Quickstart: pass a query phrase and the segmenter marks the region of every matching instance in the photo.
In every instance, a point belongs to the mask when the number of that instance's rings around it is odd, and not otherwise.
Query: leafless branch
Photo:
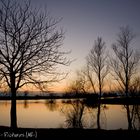
[[[5,0],[0,0],[1,5],[0,8],[0,65],[0,69],[2,76],[6,81],[12,92],[14,92],[26,84],[30,84],[35,83],[42,84],[49,83],[55,81],[59,81],[58,76],[56,69],[56,65],[69,65],[70,61],[65,56],[70,52],[64,52],[61,48],[62,42],[64,38],[64,34],[62,30],[57,30],[57,23],[60,21],[54,19],[46,12],[40,11],[42,10],[32,9],[30,1],[25,1],[21,4],[15,0],[13,1],[8,0],[4,1]],[[37,75],[45,75],[43,79],[36,78]],[[51,79],[49,79],[50,77],[51,75]]]
[[[137,52],[136,54],[132,48],[131,44],[135,36],[128,26],[125,27],[121,27],[120,29],[120,33],[118,34],[118,38],[116,43],[112,45],[112,46],[115,56],[114,58],[111,58],[111,66],[113,70],[115,76],[117,76],[117,80],[119,84],[120,85],[121,85],[123,90],[126,95],[127,96],[128,96],[130,85],[131,87],[131,83],[133,80],[133,78],[136,73],[137,68],[140,58]]]

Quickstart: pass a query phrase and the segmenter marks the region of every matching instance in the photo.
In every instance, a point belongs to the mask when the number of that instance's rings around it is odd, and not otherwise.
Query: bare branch
[[[126,96],[128,96],[129,92],[129,88],[133,79],[134,75],[136,74],[136,70],[140,59],[139,55],[135,53],[131,46],[131,42],[132,42],[135,36],[128,26],[124,27],[121,27],[120,29],[120,33],[118,34],[118,38],[116,43],[112,45],[113,50],[115,55],[115,58],[111,58],[111,66],[114,72],[117,77],[117,82],[118,80],[119,85],[121,85],[124,92],[125,92]]]
[[[100,96],[101,98],[101,95],[103,87],[104,80],[108,73],[108,68],[106,64],[107,55],[106,57],[105,52],[105,47],[106,49],[105,43],[102,39],[101,37],[98,37],[96,41],[95,42],[95,43],[88,56],[87,57],[87,62],[90,68],[92,73],[95,73],[98,79],[98,84]],[[91,77],[90,80],[93,87],[93,83],[92,81],[94,80],[91,80]]]
[[[1,5],[0,10],[0,17],[1,21],[0,22],[0,70],[4,76],[1,77],[5,79],[9,87],[13,88],[14,92],[23,86],[30,83],[45,84],[60,80],[58,78],[58,73],[56,67],[58,65],[69,65],[70,61],[64,56],[70,52],[65,52],[61,50],[62,42],[64,38],[64,34],[62,30],[57,30],[57,23],[60,21],[54,19],[46,12],[39,10],[31,8],[30,1],[25,1],[21,4],[20,2],[7,0],[0,0]],[[32,77],[35,75],[45,75],[42,80],[37,78]],[[50,78],[52,79],[47,79]]]

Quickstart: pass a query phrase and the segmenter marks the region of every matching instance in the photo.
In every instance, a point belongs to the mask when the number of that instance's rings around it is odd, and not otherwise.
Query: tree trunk
[[[130,114],[130,112],[129,105],[126,105],[127,116],[128,124],[128,129],[131,130],[132,128],[132,120]]]
[[[125,94],[128,99],[129,86],[128,82],[128,78],[126,76],[126,81],[125,90]]]
[[[16,94],[15,81],[15,76],[13,72],[11,75],[11,92],[12,96],[11,103],[11,128],[17,128],[17,122],[16,109]]]
[[[17,128],[17,122],[16,109],[16,99],[12,99],[11,102],[11,128]]]
[[[99,68],[98,80],[99,82],[99,101],[101,99],[102,89],[101,74],[101,69]]]
[[[101,112],[100,107],[100,103],[98,103],[98,107],[97,120],[97,128],[100,129],[101,128],[100,125],[100,110]]]

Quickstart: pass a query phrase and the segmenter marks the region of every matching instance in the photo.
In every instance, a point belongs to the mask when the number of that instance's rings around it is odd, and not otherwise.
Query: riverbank
[[[128,97],[130,98],[122,97],[111,97],[101,98],[99,101],[98,98],[96,96],[86,95],[82,96],[18,96],[17,95],[16,100],[34,100],[53,99],[51,100],[56,99],[84,99],[86,103],[92,104],[93,103],[98,103],[100,102],[102,104],[117,104],[128,105],[126,104],[130,105],[134,105],[135,104],[140,105],[140,99],[139,95],[138,97]],[[12,98],[10,97],[2,96],[1,98],[0,96],[0,100],[12,100]]]
[[[53,129],[35,128],[23,128],[11,129],[10,127],[6,127],[2,126],[0,128],[0,139],[5,139],[18,138],[22,139],[20,138],[26,139],[24,138],[39,139],[43,138],[46,139],[48,138],[55,139],[53,138],[58,139],[78,138],[89,139],[98,139],[102,138],[115,139],[117,138],[122,139],[122,138],[127,139],[125,138],[134,139],[139,139],[140,137],[140,131],[138,130],[110,130],[86,129],[66,129]]]

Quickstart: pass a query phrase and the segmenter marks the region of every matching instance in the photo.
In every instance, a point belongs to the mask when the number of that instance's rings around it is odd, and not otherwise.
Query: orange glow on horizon
[[[61,92],[64,93],[67,91],[68,91],[68,87],[69,87],[73,80],[69,80],[72,78],[67,78],[69,79],[64,79],[64,80],[57,83],[54,83],[49,86],[48,87],[48,91],[52,92],[61,93]],[[117,85],[116,82],[111,82],[113,81],[109,79],[104,83],[103,92],[115,91],[117,89]],[[25,85],[25,86],[19,89],[19,91],[24,91],[33,92],[40,91],[39,89],[32,85]],[[100,91],[98,89],[97,83],[98,85],[97,81],[95,87],[96,88],[96,92]],[[2,90],[2,88],[1,87],[1,91],[5,91],[8,91],[8,89],[9,88],[3,88],[3,90]],[[88,92],[93,92],[93,90],[89,90],[88,88]],[[7,89],[7,90],[4,90],[6,89]]]

